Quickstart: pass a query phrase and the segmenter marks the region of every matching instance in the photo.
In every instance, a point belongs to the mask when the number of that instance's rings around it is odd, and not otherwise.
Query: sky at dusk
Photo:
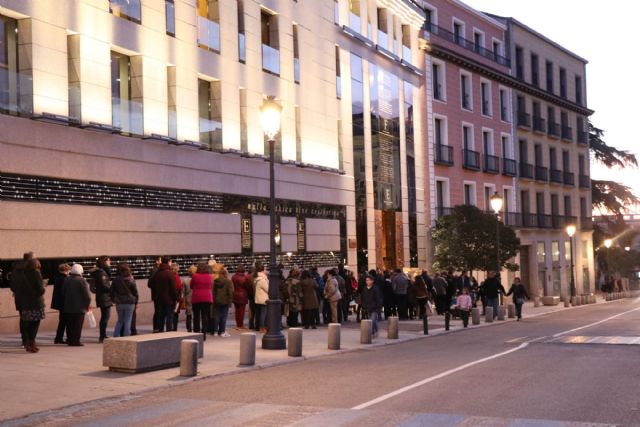
[[[640,157],[640,111],[638,107],[640,99],[640,56],[637,52],[640,39],[637,34],[638,25],[636,12],[640,12],[640,5],[634,1],[618,0],[603,3],[595,0],[465,0],[465,2],[476,9],[503,16],[511,16],[588,60],[586,81],[588,107],[596,112],[591,117],[593,125],[606,131],[604,140],[610,145],[633,152]],[[612,179],[632,187],[636,195],[640,196],[640,169],[626,168],[622,170],[610,170],[592,163],[592,178],[597,179]],[[635,210],[640,214],[640,207]]]

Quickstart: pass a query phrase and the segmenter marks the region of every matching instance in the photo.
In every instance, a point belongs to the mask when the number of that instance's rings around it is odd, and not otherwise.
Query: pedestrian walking
[[[130,268],[127,263],[120,263],[117,267],[117,277],[112,281],[111,288],[111,298],[116,307],[117,319],[114,329],[113,337],[127,336],[131,336],[131,324],[136,303],[138,300],[138,290]]]
[[[249,297],[251,293],[251,285],[249,276],[245,272],[244,267],[240,266],[232,277],[234,291],[233,292],[233,302],[235,309],[236,328],[239,330],[244,330],[244,323],[245,311],[246,307],[249,302]]]
[[[210,268],[206,262],[202,262],[197,265],[196,272],[192,274],[190,283],[192,304],[193,308],[193,331],[197,333],[202,332],[206,341],[206,334],[209,322],[210,308],[213,302],[213,296],[212,287],[213,279]]]
[[[447,310],[449,302],[447,299],[447,283],[440,272],[436,272],[434,277],[433,284],[435,295],[436,314],[440,315],[444,314]]]
[[[338,280],[336,278],[337,274],[335,270],[331,269],[327,271],[327,280],[324,291],[324,298],[328,303],[330,308],[331,316],[331,323],[338,323],[338,304],[342,297],[339,288]]]
[[[309,271],[304,270],[301,274],[300,286],[302,295],[302,319],[304,328],[307,329],[311,328],[316,330],[317,326],[316,315],[318,311],[319,303],[317,293],[318,284],[312,277]]]
[[[256,312],[254,316],[255,330],[263,333],[267,331],[266,326],[266,314],[267,316],[266,304],[269,297],[269,281],[264,269],[263,263],[256,262],[252,277],[255,299],[255,304]]]
[[[426,306],[428,298],[429,291],[428,290],[427,282],[424,276],[427,273],[423,269],[422,274],[417,274],[415,277],[413,287],[414,285],[414,292],[417,305],[418,309],[418,315],[419,319],[423,319],[426,314]]]
[[[113,305],[110,289],[111,285],[111,261],[109,257],[105,256],[100,256],[97,261],[95,268],[91,270],[92,285],[91,290],[96,296],[96,305],[100,310],[101,316],[99,326],[99,342],[102,343],[107,337],[107,328],[111,314],[111,308]]]
[[[288,310],[287,325],[290,327],[295,327],[299,326],[299,315],[302,310],[302,290],[300,286],[300,271],[295,265],[290,272],[289,276],[286,281],[288,300],[285,304],[288,304]]]
[[[179,299],[175,273],[171,269],[171,260],[167,257],[162,257],[161,263],[158,270],[150,280],[150,285],[154,292],[160,309],[160,314],[158,318],[158,332],[171,331],[173,330],[174,315],[176,304]]]
[[[55,338],[54,339],[54,344],[66,344],[65,335],[67,329],[67,325],[64,314],[64,302],[63,287],[65,279],[68,277],[71,267],[67,264],[60,264],[57,271],[49,281],[49,283],[54,288],[52,296],[51,308],[59,312],[57,329]]]
[[[226,326],[229,308],[233,302],[234,287],[232,282],[228,277],[228,271],[223,267],[219,272],[218,277],[214,282],[214,300],[216,317],[215,322],[216,330],[218,337],[230,337],[226,330]]]
[[[362,291],[361,300],[362,298],[362,307],[368,317],[372,322],[372,332],[375,339],[378,335],[378,319],[380,315],[380,311],[382,310],[382,299],[379,291],[375,284],[375,278],[368,274],[365,278],[366,287]]]
[[[27,352],[36,353],[39,351],[36,341],[38,331],[40,323],[45,317],[45,312],[44,295],[45,291],[42,277],[40,271],[41,267],[40,263],[35,257],[31,251],[23,255],[23,260],[17,263],[12,273],[11,280],[11,289],[14,295],[15,304],[20,316],[20,329],[23,345]]]
[[[85,315],[90,308],[91,298],[90,286],[83,276],[84,270],[80,264],[74,264],[71,268],[70,274],[65,280],[63,287],[65,317],[68,325],[68,335],[67,344],[70,346],[84,346],[81,342],[81,336]]]
[[[457,298],[457,306],[461,319],[462,319],[464,328],[468,327],[469,316],[472,306],[472,300],[469,294],[469,287],[462,287],[462,292]]]
[[[318,310],[316,314],[316,324],[319,325],[320,323],[320,314],[322,314],[322,320],[323,324],[327,324],[329,316],[327,311],[328,305],[324,299],[324,294],[325,282],[322,276],[318,273],[318,268],[314,266],[310,269],[311,276],[316,282],[318,286],[317,289],[317,297],[319,305]]]
[[[496,272],[490,271],[488,274],[488,278],[484,280],[483,288],[484,294],[486,298],[487,302],[487,306],[493,307],[493,315],[494,319],[497,318],[497,314],[499,302],[499,294],[503,294],[507,293],[497,277]]]
[[[513,298],[516,309],[517,320],[520,321],[522,317],[522,309],[525,299],[530,299],[525,287],[522,283],[520,277],[515,277],[514,282],[511,286],[509,290],[506,294],[507,297],[513,294]]]

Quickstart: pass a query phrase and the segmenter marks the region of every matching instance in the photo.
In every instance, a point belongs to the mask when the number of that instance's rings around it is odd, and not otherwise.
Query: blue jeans
[[[493,308],[493,317],[494,319],[497,318],[497,313],[499,304],[499,300],[498,297],[493,298],[489,297],[487,297],[487,306],[489,306]]]
[[[379,313],[376,311],[371,312],[373,313],[369,313],[369,317],[372,322],[372,333],[375,337],[376,336],[378,332],[378,321]]]
[[[218,335],[223,335],[226,331],[226,325],[229,307],[230,306],[224,305],[215,305],[215,318],[217,330]]]
[[[131,332],[131,326],[135,304],[116,304],[117,319],[113,333],[113,337],[119,337],[121,330],[124,325],[124,328],[122,336],[130,336]]]
[[[174,314],[175,304],[164,304],[160,306],[161,310],[158,318],[159,320],[158,326],[159,328],[159,332],[164,332],[165,330],[169,332],[173,331]]]
[[[266,328],[267,305],[265,304],[256,304],[255,307],[256,311],[254,316],[255,330],[259,330],[261,328]]]

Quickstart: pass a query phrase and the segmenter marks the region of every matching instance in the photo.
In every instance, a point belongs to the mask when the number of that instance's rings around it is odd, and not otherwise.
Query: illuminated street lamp
[[[609,284],[610,280],[610,274],[611,276],[610,269],[610,249],[613,243],[612,239],[607,239],[604,241],[604,245],[607,249],[606,254],[606,262],[607,266],[606,273],[606,283]]]
[[[496,240],[497,244],[496,249],[497,256],[496,257],[497,266],[496,272],[499,280],[501,268],[500,255],[500,246],[499,223],[499,214],[502,209],[503,205],[503,198],[496,192],[490,198],[490,205],[496,216]]]
[[[570,278],[571,298],[575,297],[576,292],[575,287],[574,261],[574,237],[576,230],[576,226],[572,224],[566,225],[566,232],[569,237],[570,243],[570,264],[571,274]]]
[[[270,174],[269,178],[270,188],[270,251],[269,274],[269,285],[267,307],[267,331],[262,340],[262,349],[279,350],[286,348],[286,340],[281,331],[281,302],[279,298],[279,288],[280,276],[277,268],[276,247],[280,236],[277,230],[276,221],[275,182],[274,149],[276,136],[280,131],[282,106],[275,97],[269,96],[263,102],[260,108],[260,115],[262,127],[269,144],[269,156]]]

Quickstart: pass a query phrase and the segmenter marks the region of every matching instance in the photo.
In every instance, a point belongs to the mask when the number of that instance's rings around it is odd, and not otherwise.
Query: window
[[[560,249],[559,242],[557,241],[552,241],[552,262],[559,262],[560,260]]]
[[[557,151],[555,147],[550,147],[549,150],[549,156],[550,162],[549,162],[552,173],[558,169],[557,160]]]
[[[337,120],[337,124],[338,146],[338,166],[339,170],[343,170],[344,166],[344,160],[343,143],[342,120]]]
[[[500,58],[502,55],[502,45],[500,41],[494,40],[492,44],[493,53],[493,57],[494,61],[499,62]]]
[[[425,16],[424,29],[427,31],[431,31],[434,21],[433,17],[434,13],[431,9],[425,8],[424,10]]]
[[[491,94],[491,90],[490,83],[486,82],[481,82],[481,94],[482,110],[482,114],[486,116],[492,116]]]
[[[578,159],[578,165],[579,175],[586,175],[586,169],[585,165],[586,165],[585,161],[585,157],[583,154],[579,154]]]
[[[460,22],[456,21],[454,21],[453,26],[454,39],[455,43],[462,45],[464,45],[465,37],[464,25]]]
[[[489,131],[483,131],[482,133],[483,145],[483,151],[485,155],[493,155],[494,151],[493,146],[493,136],[491,132]]]
[[[167,66],[167,90],[168,112],[168,136],[171,138],[177,139],[177,118],[176,97],[176,66]]]
[[[502,135],[501,140],[501,148],[502,156],[506,159],[513,159],[513,157],[511,152],[510,141],[510,137],[507,135]]]
[[[263,71],[278,75],[280,74],[280,64],[279,43],[278,22],[277,15],[273,15],[262,9],[261,14],[261,28],[262,50],[262,65]]]
[[[521,212],[524,214],[528,214],[530,211],[530,200],[529,191],[523,189],[520,193],[520,198]]]
[[[294,53],[293,51],[294,78],[294,82],[300,84],[300,71],[299,50],[298,29],[299,29],[298,25],[293,25],[292,32],[293,41],[293,45]]]
[[[76,61],[80,55],[80,35],[72,35],[67,35],[68,77],[69,117],[81,120],[81,87],[80,78],[81,74],[79,61]],[[0,59],[0,75],[3,77],[0,81],[0,110],[7,108],[9,106],[8,101],[16,97],[11,87],[7,87],[6,84],[12,81],[11,76],[12,75],[11,68],[6,59]],[[3,20],[0,15],[0,38],[7,34],[15,35],[15,31],[9,30],[9,33],[2,31]],[[16,58],[10,49],[8,57]],[[2,41],[0,45],[10,46],[10,44]],[[0,58],[7,53],[0,50]],[[9,71],[6,76],[1,73]]]
[[[485,185],[484,188],[484,207],[486,212],[492,212],[492,210],[490,201],[491,195],[492,197],[495,192],[496,194],[495,186],[493,185]]]
[[[402,59],[408,63],[412,63],[411,40],[411,31],[409,25],[402,25],[401,29],[402,31]]]
[[[472,129],[470,126],[464,125],[462,129],[463,131],[463,149],[466,150],[473,150]]]
[[[443,180],[436,180],[436,208],[440,208],[447,207],[446,199],[448,198],[446,192],[447,187],[446,186],[447,182]]]
[[[135,58],[136,69],[141,72],[141,57],[131,57],[115,52],[111,52],[111,82],[112,104],[112,125],[121,129],[123,133],[131,135],[143,135],[142,94],[140,90],[142,81],[138,81],[139,84],[132,84],[133,76],[139,76],[135,79],[140,79],[141,73],[132,73],[132,63]]]
[[[434,62],[432,65],[432,75],[433,95],[434,99],[442,101],[446,100],[445,80],[444,69],[445,65],[443,64]]]
[[[562,154],[563,164],[563,168],[564,172],[570,172],[571,170],[570,154],[569,151],[564,150]]]
[[[222,149],[221,88],[220,81],[209,81],[198,79],[198,93],[199,121],[200,143],[213,150],[218,150]]]
[[[580,197],[580,214],[582,218],[584,218],[588,217],[587,201],[585,197]]]
[[[114,15],[137,23],[141,23],[141,0],[109,0],[109,8],[110,12]]]
[[[467,74],[461,74],[460,78],[461,86],[461,102],[462,108],[468,110],[472,111],[471,76]]]
[[[197,0],[197,11],[198,45],[203,48],[217,52],[220,52],[220,30],[219,21],[220,17],[219,12],[219,0]]]
[[[296,152],[296,161],[301,162],[302,160],[302,148],[301,125],[301,114],[299,106],[294,106],[295,122],[295,130]]]
[[[583,103],[582,94],[582,78],[579,76],[575,76],[575,102],[580,105],[584,104]]]
[[[537,260],[539,264],[543,264],[547,261],[545,261],[546,257],[546,246],[545,242],[537,242]]]
[[[515,51],[515,62],[516,78],[523,80],[524,78],[524,53],[522,47],[516,46]]]
[[[568,97],[567,96],[567,90],[566,71],[563,67],[559,69],[560,89],[560,96],[564,98]]]
[[[485,44],[484,39],[484,35],[485,34],[480,31],[476,30],[474,30],[473,39],[474,37],[474,51],[478,53],[480,53],[485,50],[484,49]]]
[[[534,53],[531,53],[531,83],[535,86],[539,86],[539,62],[538,55]]]
[[[572,208],[572,203],[571,196],[569,195],[565,195],[564,198],[564,215],[567,217],[571,217],[573,209]]]
[[[247,101],[247,89],[243,88],[239,88],[240,114],[240,148],[242,152],[249,152],[248,141],[248,135],[247,112],[248,108]]]
[[[339,100],[341,97],[341,72],[340,51],[339,46],[335,46],[336,80],[336,96]]]
[[[166,27],[166,33],[171,36],[175,36],[175,7],[174,0],[165,0],[165,5]]]
[[[507,90],[501,88],[499,92],[500,102],[501,116],[501,120],[507,122],[509,121],[509,117],[508,112],[509,111],[508,104],[509,101],[508,98]]]
[[[443,134],[442,120],[439,118],[435,118],[434,121],[434,129],[435,141],[436,145],[445,145]]]
[[[339,25],[340,19],[339,20],[340,14],[340,5],[338,0],[334,0],[334,23]]]
[[[349,27],[355,31],[361,34],[361,21],[360,0],[347,0],[349,4]]]
[[[503,213],[507,213],[511,212],[511,189],[507,188],[503,188]]]
[[[553,63],[550,61],[546,61],[546,90],[551,93],[553,93],[554,89]]]
[[[381,8],[377,8],[377,23],[378,25],[377,44],[385,49],[389,49],[389,40],[388,17],[388,13],[387,9]]]
[[[246,38],[245,34],[244,13],[244,0],[238,0],[237,3],[238,25],[238,60],[244,64],[246,60]]]
[[[554,193],[555,194],[551,194],[551,212],[553,216],[558,216],[559,214],[559,202],[558,195]]]
[[[464,190],[464,204],[467,205],[476,205],[475,183],[464,183],[463,192]]]

